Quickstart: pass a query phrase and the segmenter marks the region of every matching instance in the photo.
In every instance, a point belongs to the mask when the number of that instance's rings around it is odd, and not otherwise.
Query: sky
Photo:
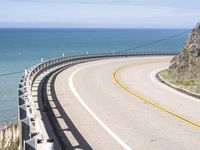
[[[200,22],[200,0],[155,0],[0,0],[0,27],[46,27],[79,28],[193,28],[197,22]]]

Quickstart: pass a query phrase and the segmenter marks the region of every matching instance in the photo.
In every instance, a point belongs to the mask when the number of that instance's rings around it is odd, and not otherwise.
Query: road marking
[[[107,126],[104,122],[100,120],[97,116],[87,105],[83,100],[76,90],[75,86],[74,85],[73,79],[75,75],[76,74],[80,71],[88,67],[96,65],[100,65],[98,64],[95,64],[86,66],[83,67],[78,69],[71,74],[68,81],[69,86],[71,89],[73,93],[78,100],[89,113],[103,128],[104,129],[108,132],[107,133],[113,137],[125,150],[132,150],[132,148],[131,148],[123,141]],[[102,63],[100,64],[104,64],[106,63]]]
[[[178,119],[194,127],[199,128],[200,128],[200,124],[183,117],[170,110],[158,105],[155,103],[154,103],[146,98],[140,95],[133,91],[132,91],[128,88],[121,82],[117,76],[117,72],[118,73],[124,69],[127,68],[135,66],[133,64],[131,65],[126,65],[116,69],[116,70],[113,71],[112,77],[115,82],[121,89],[125,91],[132,96],[139,98],[139,100],[140,100],[154,107],[155,108],[159,109],[161,111],[165,112]]]

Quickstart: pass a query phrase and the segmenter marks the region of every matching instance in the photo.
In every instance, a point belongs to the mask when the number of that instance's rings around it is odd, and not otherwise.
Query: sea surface
[[[22,74],[4,75],[3,74],[14,72],[23,71],[25,67],[29,67],[36,63],[40,62],[41,58],[47,59],[61,57],[63,53],[67,56],[68,55],[74,55],[90,53],[95,53],[119,51],[142,45],[165,38],[169,36],[174,35],[181,33],[185,31],[185,29],[0,29],[0,125],[6,121],[13,120],[17,119],[17,106],[18,98],[17,94],[18,86],[19,81]],[[189,33],[187,33],[177,37],[169,38],[166,40],[161,40],[160,42],[143,47],[132,50],[132,51],[143,52],[179,52],[185,41]]]

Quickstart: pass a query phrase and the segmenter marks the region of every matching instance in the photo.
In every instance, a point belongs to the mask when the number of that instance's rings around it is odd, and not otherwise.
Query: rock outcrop
[[[0,130],[0,150],[17,150],[19,145],[19,138],[18,127],[17,123],[10,123],[6,124],[4,128]]]
[[[198,23],[189,36],[183,48],[179,55],[176,56],[172,59],[171,64],[169,68],[169,74],[173,79],[178,81],[182,81],[187,80],[185,81],[191,80],[196,83],[200,83],[200,23]]]

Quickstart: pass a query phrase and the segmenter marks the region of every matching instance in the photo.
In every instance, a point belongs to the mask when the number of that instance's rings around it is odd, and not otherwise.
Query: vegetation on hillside
[[[0,131],[0,150],[17,150],[19,146],[19,140],[18,127],[17,123],[9,122],[11,123],[7,123],[4,128],[3,127]]]

